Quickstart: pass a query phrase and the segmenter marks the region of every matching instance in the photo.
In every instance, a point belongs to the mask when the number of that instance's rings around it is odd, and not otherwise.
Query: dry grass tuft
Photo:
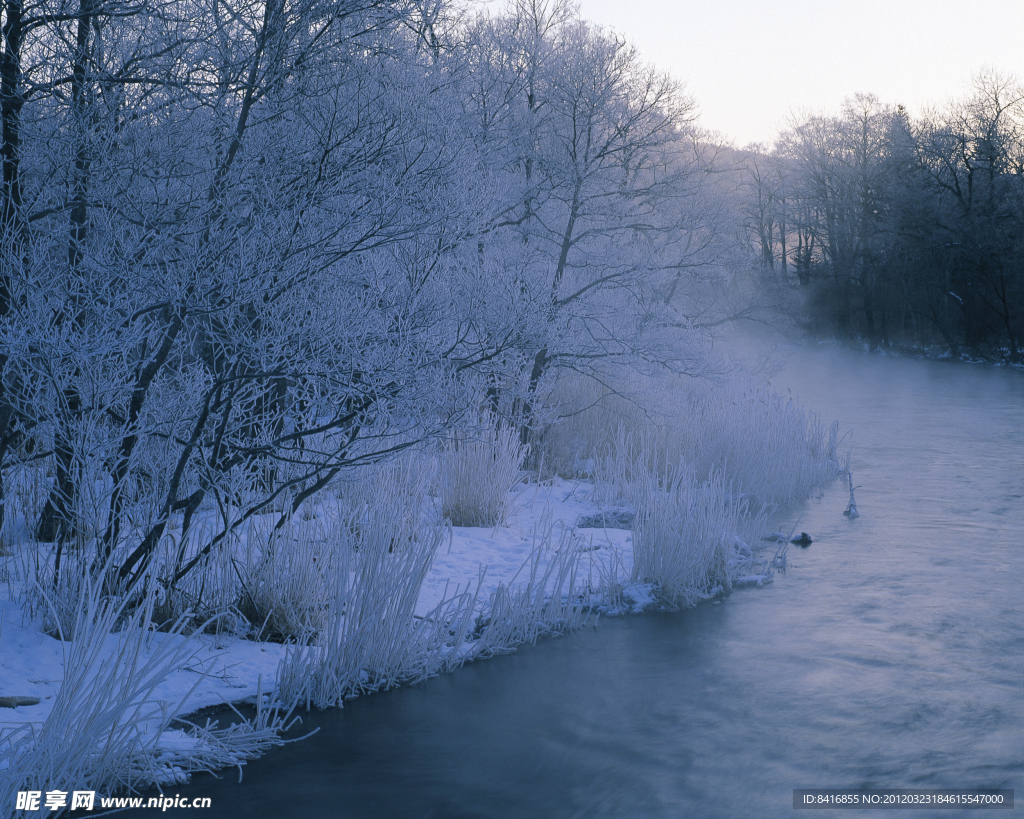
[[[473,432],[460,434],[450,441],[442,454],[439,479],[443,514],[454,526],[477,527],[490,527],[503,523],[509,512],[509,494],[512,488],[521,478],[521,468],[528,448],[520,442],[518,431],[513,425],[498,426],[493,418],[483,417]]]

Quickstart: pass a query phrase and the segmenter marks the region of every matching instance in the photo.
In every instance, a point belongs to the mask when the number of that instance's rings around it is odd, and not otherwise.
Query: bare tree
[[[1021,315],[1024,308],[1024,271],[1019,263],[1024,206],[1020,181],[1024,168],[1024,90],[1011,78],[987,71],[975,78],[975,93],[969,98],[924,118],[915,132],[918,164],[925,190],[934,196],[927,214],[917,213],[918,223],[927,222],[928,243],[942,251],[930,254],[942,279],[932,282],[928,307],[935,323],[947,333],[946,317],[951,310],[961,318],[964,342],[975,349],[989,347],[993,338],[1006,345],[1006,357],[1011,361],[1021,360]]]

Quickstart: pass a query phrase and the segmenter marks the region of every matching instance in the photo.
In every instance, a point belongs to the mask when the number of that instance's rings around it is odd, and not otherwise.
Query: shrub
[[[719,475],[701,482],[690,468],[680,467],[663,478],[651,472],[639,476],[631,492],[637,506],[637,514],[633,524],[633,581],[656,583],[660,596],[669,607],[688,606],[730,587],[729,563],[744,509],[731,497],[730,487]]]

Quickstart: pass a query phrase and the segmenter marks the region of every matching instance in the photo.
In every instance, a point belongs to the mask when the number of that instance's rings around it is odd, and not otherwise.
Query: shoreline
[[[942,363],[981,365],[1002,368],[1024,370],[1024,360],[1016,363],[1002,359],[978,357],[965,353],[955,356],[943,345],[932,345],[924,348],[915,346],[894,345],[888,348],[873,346],[868,341],[861,339],[846,341],[838,339],[820,339],[808,334],[807,339],[816,346],[832,346],[879,356],[920,360]]]
[[[191,728],[216,721],[225,729],[223,716],[238,708],[257,708],[257,689],[261,688],[265,707],[284,708],[271,698],[281,681],[268,678],[269,665],[278,666],[292,647],[281,643],[258,642],[238,636],[194,635],[188,638],[151,632],[149,639],[155,644],[190,640],[196,650],[154,689],[151,700],[180,712],[167,724],[157,748],[177,775],[156,784],[156,788],[185,781],[188,771],[180,766],[188,750]],[[569,533],[579,519],[623,512],[621,505],[614,508],[591,501],[592,483],[556,479],[520,488],[520,502],[504,525],[491,528],[453,528],[450,543],[440,549],[420,592],[417,612],[421,617],[443,598],[445,588],[463,586],[484,574],[484,590],[492,594],[501,586],[514,590],[523,584],[518,578],[534,546],[531,538],[546,516],[553,528]],[[9,733],[21,725],[43,726],[60,690],[51,686],[60,679],[68,644],[41,633],[39,621],[25,620],[20,627],[7,609],[18,607],[11,582],[0,606],[4,618],[0,622],[0,675],[6,696],[41,695],[39,705],[0,711],[0,729]],[[632,563],[632,531],[619,528],[575,530],[576,537],[586,543],[577,556],[581,577],[579,590],[590,598],[579,603],[586,612],[609,615],[641,612],[656,605],[651,584],[627,582]],[[617,601],[596,598],[601,579],[614,576],[617,570],[627,574],[615,581]],[[504,647],[498,651],[466,657],[471,662],[510,651]],[[381,687],[387,691],[434,675]],[[572,626],[564,629],[542,629],[531,637],[531,642],[546,631],[572,631]],[[20,660],[21,674],[10,667],[15,656]],[[152,722],[138,725],[142,731],[158,729]],[[119,635],[111,633],[106,640],[115,644]],[[466,660],[447,670],[457,670]],[[39,689],[46,684],[52,693]]]
[[[266,707],[281,706],[272,699],[279,687],[280,665],[294,646],[228,634],[195,634],[187,636],[150,631],[145,638],[151,654],[173,643],[189,647],[186,653],[166,677],[153,686],[146,702],[177,713],[168,723],[155,750],[171,765],[169,773],[188,774],[178,765],[192,741],[185,722],[201,727],[236,707],[256,708],[258,696]],[[515,590],[530,580],[521,578],[524,565],[529,563],[542,517],[548,515],[551,527],[567,533],[579,517],[607,510],[583,497],[593,489],[582,482],[558,480],[518,487],[519,503],[502,526],[483,528],[452,528],[449,542],[440,546],[421,588],[415,616],[426,617],[451,590],[478,584],[478,597],[486,599],[501,587]],[[21,608],[26,582],[12,579],[12,567],[5,564],[8,581],[0,599],[0,696],[38,698],[38,704],[0,710],[0,729],[8,739],[20,730],[41,731],[57,701],[74,641],[65,642],[43,633],[41,617],[29,618]],[[621,530],[589,530],[589,551],[580,553],[579,564],[596,583],[610,561],[631,564],[630,531]],[[159,731],[160,716],[151,713],[134,726],[144,735]],[[105,648],[111,654],[116,654],[123,631],[105,636]],[[183,779],[179,774],[159,784],[168,785]],[[17,551],[2,560],[18,561]]]
[[[232,607],[215,614],[220,633],[159,631],[155,597],[129,612],[124,601],[107,602],[87,578],[62,602],[48,589],[50,545],[32,542],[22,521],[0,565],[0,696],[38,697],[38,704],[0,712],[0,770],[7,770],[0,803],[26,788],[72,790],[92,786],[102,796],[185,783],[194,771],[233,768],[281,743],[282,719],[297,705],[329,706],[452,671],[465,663],[508,652],[544,634],[572,630],[591,612],[611,614],[688,607],[737,586],[770,582],[774,571],[785,567],[785,548],[763,544],[768,513],[835,479],[845,467],[836,452],[838,430],[772,393],[760,392],[761,400],[692,399],[687,420],[689,437],[661,439],[637,461],[628,437],[595,479],[529,479],[512,486],[502,524],[485,527],[440,525],[441,496],[423,483],[422,470],[397,467],[428,503],[414,517],[386,515],[388,507],[369,507],[370,522],[338,516],[339,496],[327,496],[305,510],[281,536],[286,547],[275,551],[262,530],[274,524],[269,515],[229,548],[224,560],[263,570],[280,554],[293,562],[244,592],[293,602],[286,613],[318,612],[314,628],[330,639],[287,644],[249,639],[267,626]],[[46,620],[60,623],[58,605],[71,612],[76,639],[66,643],[46,633]],[[222,727],[223,712],[256,705],[258,719]],[[715,463],[725,457],[732,471],[726,476]],[[103,748],[102,768],[92,762]]]

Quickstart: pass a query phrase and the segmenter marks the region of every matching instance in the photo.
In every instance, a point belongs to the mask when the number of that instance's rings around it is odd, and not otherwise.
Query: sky
[[[873,93],[886,103],[905,105],[912,114],[969,94],[971,78],[986,66],[1024,80],[1024,0],[690,0],[579,0],[582,16],[613,29],[637,46],[643,59],[681,79],[701,110],[700,125],[721,133],[741,148],[756,141],[769,145],[799,112],[838,112],[845,98],[859,92]]]

